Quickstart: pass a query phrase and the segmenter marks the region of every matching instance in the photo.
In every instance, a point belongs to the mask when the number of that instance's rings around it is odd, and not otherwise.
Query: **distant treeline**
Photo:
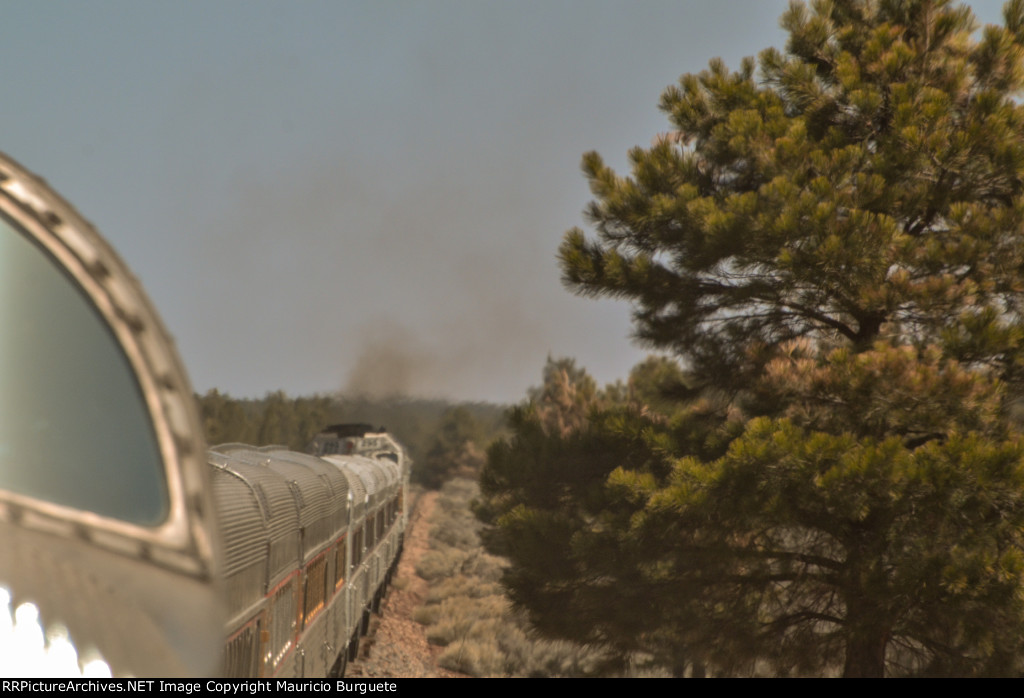
[[[405,445],[414,461],[413,479],[431,487],[439,487],[445,479],[457,473],[474,476],[483,462],[485,446],[502,433],[506,407],[487,403],[455,403],[438,399],[348,397],[329,396],[291,397],[281,391],[272,392],[260,399],[237,399],[213,389],[197,397],[206,440],[209,445],[231,442],[239,442],[257,445],[280,444],[301,452],[325,425],[357,421],[383,427]]]

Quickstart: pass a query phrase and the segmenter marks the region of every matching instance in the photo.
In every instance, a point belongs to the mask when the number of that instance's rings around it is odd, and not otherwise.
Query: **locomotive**
[[[318,455],[292,453],[283,448],[228,444],[206,449],[192,388],[171,339],[136,279],[94,228],[46,184],[5,155],[0,155],[0,672],[4,676],[132,675],[137,676],[322,676],[342,672],[390,578],[402,544],[409,461],[392,437],[363,425],[330,427],[313,442]]]

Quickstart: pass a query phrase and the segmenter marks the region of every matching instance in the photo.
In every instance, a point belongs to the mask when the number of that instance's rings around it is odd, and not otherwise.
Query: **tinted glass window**
[[[168,496],[164,473],[149,414],[133,371],[117,340],[92,304],[48,254],[0,218],[0,488],[51,502],[143,525],[156,525],[168,515]]]

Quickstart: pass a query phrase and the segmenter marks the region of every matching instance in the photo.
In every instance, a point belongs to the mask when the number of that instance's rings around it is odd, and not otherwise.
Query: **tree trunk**
[[[889,637],[889,633],[883,629],[877,628],[857,628],[850,631],[847,638],[845,666],[844,667],[844,678],[883,678],[885,671],[885,653]]]

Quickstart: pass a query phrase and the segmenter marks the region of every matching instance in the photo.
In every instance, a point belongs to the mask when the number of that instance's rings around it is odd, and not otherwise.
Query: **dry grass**
[[[475,481],[455,478],[442,488],[432,523],[430,549],[419,562],[415,572],[431,584],[426,603],[415,611],[413,619],[426,626],[427,641],[446,648],[437,661],[442,667],[476,676],[582,676],[592,672],[599,658],[596,652],[565,642],[533,638],[525,620],[513,610],[499,581],[506,561],[484,552],[479,539],[480,524],[471,513],[470,504],[478,491]]]

